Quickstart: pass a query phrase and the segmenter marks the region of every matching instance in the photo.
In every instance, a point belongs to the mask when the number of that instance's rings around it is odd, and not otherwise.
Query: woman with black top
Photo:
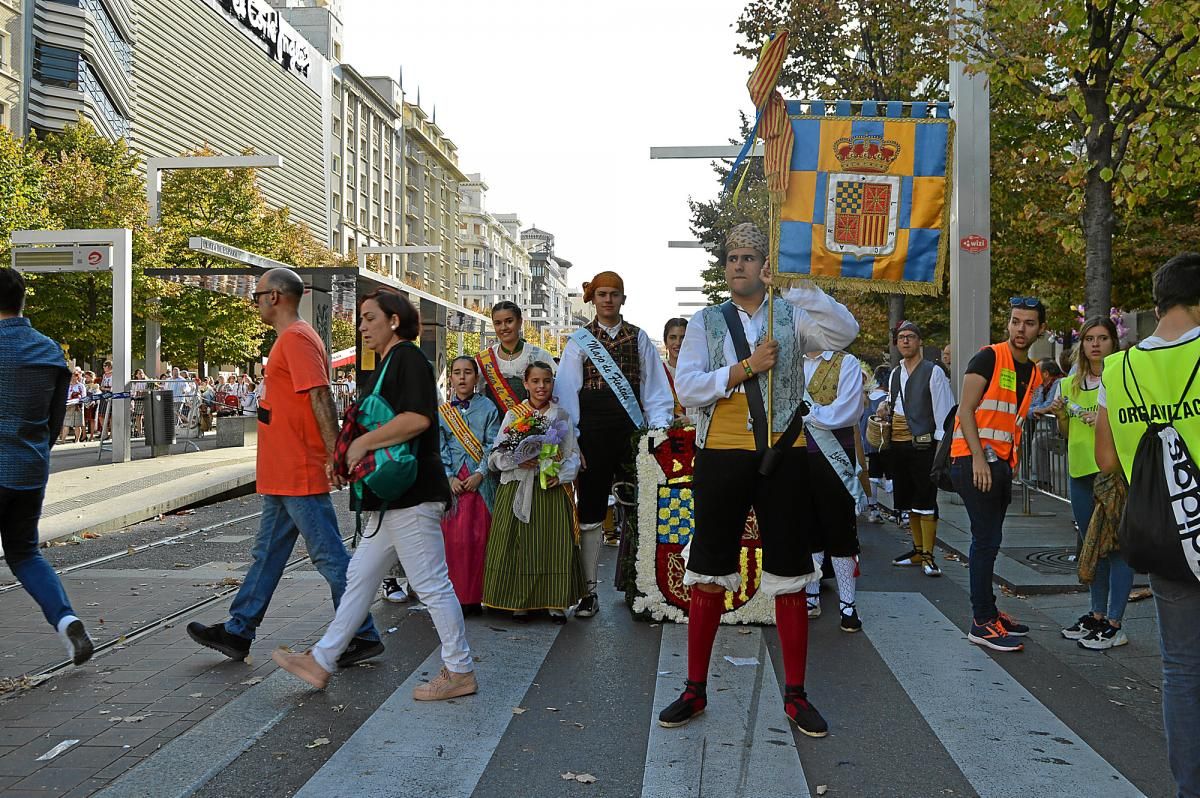
[[[399,558],[411,584],[424,601],[440,637],[443,667],[437,677],[413,690],[415,700],[442,700],[476,693],[477,686],[461,608],[449,579],[440,520],[452,494],[440,460],[437,392],[433,368],[414,342],[420,331],[420,315],[408,300],[394,291],[378,290],[361,301],[359,330],[364,344],[373,350],[381,365],[362,387],[369,394],[378,378],[384,380],[380,393],[397,414],[390,422],[355,439],[346,454],[347,466],[352,472],[357,462],[377,449],[413,440],[419,468],[416,480],[403,498],[386,505],[364,485],[362,501],[351,500],[351,509],[364,510],[363,529],[378,531],[360,541],[348,568],[346,591],[332,623],[313,649],[301,655],[276,651],[272,658],[283,668],[321,690],[337,667],[337,660],[366,616],[382,577]]]

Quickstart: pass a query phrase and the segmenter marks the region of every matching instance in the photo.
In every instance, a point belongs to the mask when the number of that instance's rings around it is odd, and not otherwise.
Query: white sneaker
[[[91,658],[94,650],[93,642],[88,635],[81,620],[71,614],[61,619],[57,627],[58,634],[66,649],[68,655],[76,666],[83,664]]]
[[[1077,641],[1080,647],[1092,650],[1103,650],[1128,644],[1128,638],[1122,629],[1109,625],[1105,630],[1092,633]]]

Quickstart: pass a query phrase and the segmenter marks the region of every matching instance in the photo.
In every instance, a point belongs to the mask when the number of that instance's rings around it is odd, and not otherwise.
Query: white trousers
[[[384,513],[381,526],[378,512],[363,513],[363,526],[367,533],[379,527],[375,534],[360,541],[347,568],[347,587],[333,621],[312,651],[314,658],[324,669],[332,673],[337,669],[337,659],[344,652],[368,613],[382,579],[397,561],[401,563],[411,586],[427,607],[441,641],[441,656],[446,668],[459,674],[473,671],[473,662],[466,638],[466,630],[461,608],[448,575],[441,524],[442,504],[429,501],[413,507],[390,510]]]

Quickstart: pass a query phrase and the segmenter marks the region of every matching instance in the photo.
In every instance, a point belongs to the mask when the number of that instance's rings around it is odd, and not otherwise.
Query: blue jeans
[[[1134,572],[1117,551],[1098,559],[1090,588],[1091,610],[1093,614],[1118,622],[1122,620],[1134,579]],[[1093,487],[1096,474],[1070,478],[1070,493],[1072,512],[1078,529],[1081,542],[1086,536],[1094,509]]]
[[[314,566],[329,584],[334,607],[338,607],[346,587],[346,573],[350,557],[341,540],[337,519],[329,494],[315,494],[307,496],[263,496],[263,511],[260,527],[252,554],[253,561],[230,608],[230,618],[224,626],[229,633],[252,639],[263,618],[299,535],[303,535],[309,556]],[[369,613],[355,635],[375,640],[380,638]]]
[[[1193,580],[1181,582],[1152,575],[1150,581],[1156,607],[1163,664],[1163,714],[1170,768],[1178,789],[1177,798],[1200,798],[1200,622],[1200,582]]]
[[[8,566],[19,581],[40,607],[46,620],[56,628],[61,619],[74,613],[59,577],[40,552],[38,528],[44,497],[44,488],[28,490],[16,490],[0,487],[0,539]]]
[[[969,581],[973,617],[977,624],[993,620],[999,615],[992,586],[995,561],[1001,544],[1004,518],[1012,497],[1012,471],[1009,462],[1002,460],[990,464],[992,485],[987,493],[981,492],[974,486],[971,456],[953,458],[951,469],[952,483],[962,499],[970,519],[972,540],[969,555]]]

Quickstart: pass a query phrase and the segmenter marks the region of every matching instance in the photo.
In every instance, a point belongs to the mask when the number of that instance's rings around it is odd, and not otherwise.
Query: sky
[[[707,160],[649,160],[651,146],[721,145],[738,132],[738,111],[753,112],[745,85],[753,63],[732,53],[738,39],[734,26],[743,4],[737,0],[610,0],[600,3],[577,0],[343,0],[344,60],[364,75],[402,76],[407,100],[415,102],[419,86],[422,106],[458,147],[461,170],[481,173],[489,188],[485,206],[490,213],[519,213],[523,228],[535,225],[556,235],[556,253],[574,264],[567,277],[572,290],[601,270],[615,269],[625,281],[625,317],[658,339],[666,319],[694,311],[677,303],[703,301],[703,294],[676,292],[676,286],[697,286],[708,256],[702,249],[667,249],[667,240],[691,239],[687,198],[713,199],[719,187]]]

